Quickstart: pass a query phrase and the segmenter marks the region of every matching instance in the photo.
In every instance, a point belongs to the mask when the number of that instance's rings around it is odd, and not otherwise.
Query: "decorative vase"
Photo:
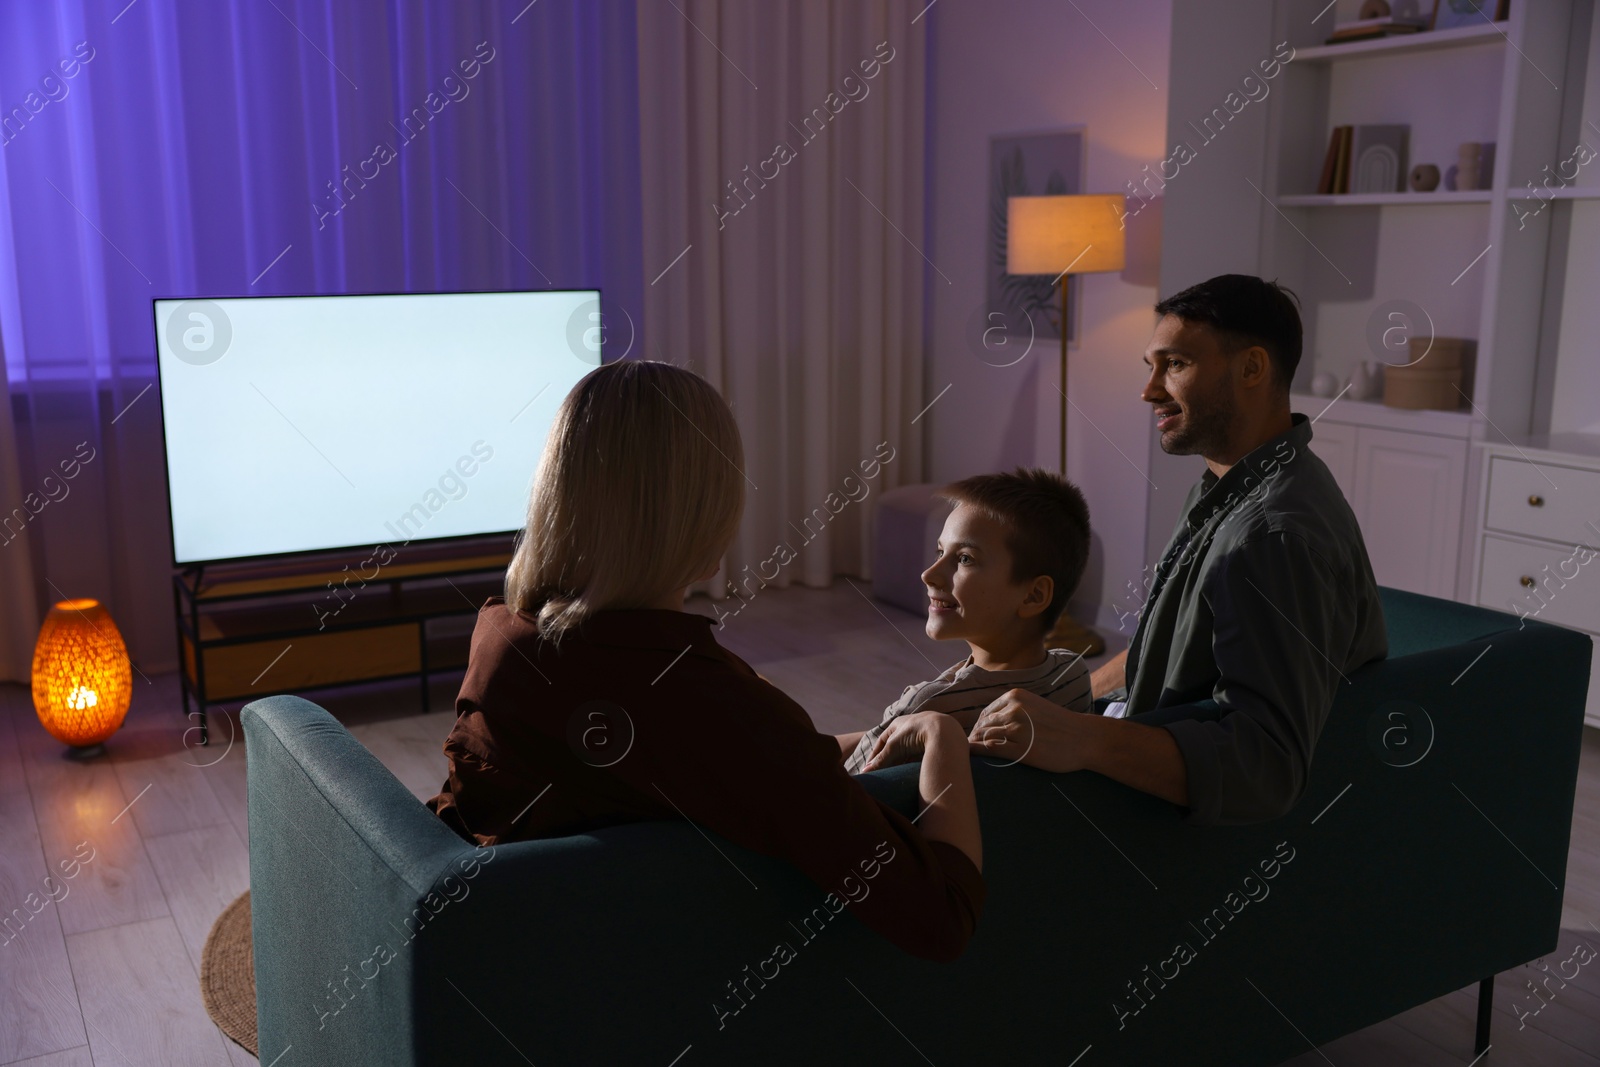
[[[1314,376],[1311,383],[1311,390],[1313,395],[1324,398],[1331,398],[1338,392],[1339,386],[1337,376],[1327,372],[1321,372]]]
[[[1379,361],[1369,360],[1357,364],[1351,376],[1349,386],[1349,394],[1352,399],[1369,400],[1376,398],[1382,392],[1382,365]]]
[[[1411,190],[1419,192],[1429,192],[1434,190],[1438,187],[1441,175],[1438,166],[1430,163],[1419,164],[1412,169],[1409,180]]]
[[[31,671],[33,701],[40,722],[55,739],[76,749],[92,749],[106,740],[121,726],[131,701],[131,666],[126,646],[108,611],[96,599],[80,598],[57,602],[50,610],[40,629]]]
[[[1462,142],[1459,148],[1459,156],[1456,172],[1456,189],[1461,190],[1474,190],[1479,188],[1480,165],[1482,150],[1482,144],[1478,142]]]

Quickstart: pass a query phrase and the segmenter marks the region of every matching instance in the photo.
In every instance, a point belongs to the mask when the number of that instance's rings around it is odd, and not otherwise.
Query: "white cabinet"
[[[1475,555],[1473,596],[1480,605],[1600,636],[1600,437],[1578,434],[1527,437],[1514,444],[1484,444],[1479,509],[1473,529]],[[1593,660],[1586,721],[1600,727],[1600,653]]]
[[[1377,581],[1382,585],[1445,598],[1453,597],[1460,539],[1467,447],[1466,441],[1423,434],[1363,427],[1356,430],[1354,494],[1350,501],[1360,524]]]
[[[1600,633],[1600,582],[1594,578],[1593,571],[1600,571],[1599,550],[1581,544],[1528,541],[1485,534],[1481,548],[1477,601],[1484,606],[1590,633]]]
[[[1297,395],[1290,398],[1294,411],[1320,412],[1312,429],[1311,449],[1328,466],[1357,519],[1377,581],[1381,585],[1444,598],[1456,598],[1461,558],[1463,514],[1471,420],[1467,413],[1398,411],[1376,403],[1341,399],[1330,405],[1327,401]]]

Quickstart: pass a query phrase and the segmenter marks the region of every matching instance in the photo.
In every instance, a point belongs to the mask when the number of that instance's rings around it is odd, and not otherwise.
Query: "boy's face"
[[[937,547],[937,559],[921,576],[929,595],[926,634],[937,640],[963,639],[978,644],[1014,640],[1021,631],[1038,629],[1037,617],[1050,602],[1053,585],[1047,576],[1016,583],[1012,578],[1012,555],[1006,544],[1007,527],[964,503],[953,508],[944,525]]]

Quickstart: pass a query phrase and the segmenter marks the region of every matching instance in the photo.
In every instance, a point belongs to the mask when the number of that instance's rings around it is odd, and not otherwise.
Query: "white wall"
[[[928,12],[933,19],[928,256],[938,268],[932,283],[926,396],[931,399],[949,383],[954,387],[925,415],[929,480],[941,482],[1024,464],[1055,468],[1058,445],[1058,341],[1043,341],[1016,367],[993,368],[967,350],[968,321],[983,308],[989,141],[991,134],[1044,131],[1079,124],[1086,125],[1087,192],[1126,192],[1126,183],[1164,157],[1171,0],[1081,0],[1075,5],[1053,0],[942,0]],[[1142,357],[1153,323],[1156,283],[1133,284],[1117,274],[1086,276],[1079,313],[1080,343],[1070,354],[1070,396],[1079,410],[1070,414],[1068,475],[1086,492],[1096,536],[1089,569],[1074,601],[1076,617],[1108,627],[1118,629],[1112,605],[1126,602],[1126,582],[1138,583],[1144,559],[1147,484],[1143,477],[1152,425],[1147,405],[1140,401]],[[1154,210],[1146,209],[1140,223],[1157,221]]]

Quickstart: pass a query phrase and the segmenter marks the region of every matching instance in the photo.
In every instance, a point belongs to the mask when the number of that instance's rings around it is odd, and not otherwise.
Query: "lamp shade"
[[[1007,274],[1079,274],[1122,270],[1125,262],[1124,197],[1119,194],[1080,195],[1008,197],[1007,228]]]
[[[106,609],[97,600],[82,598],[60,601],[53,606],[42,624],[32,664],[32,693],[36,712],[45,729],[57,740],[75,748],[96,745],[110,737],[122,724],[131,700],[131,666],[124,640]]]

